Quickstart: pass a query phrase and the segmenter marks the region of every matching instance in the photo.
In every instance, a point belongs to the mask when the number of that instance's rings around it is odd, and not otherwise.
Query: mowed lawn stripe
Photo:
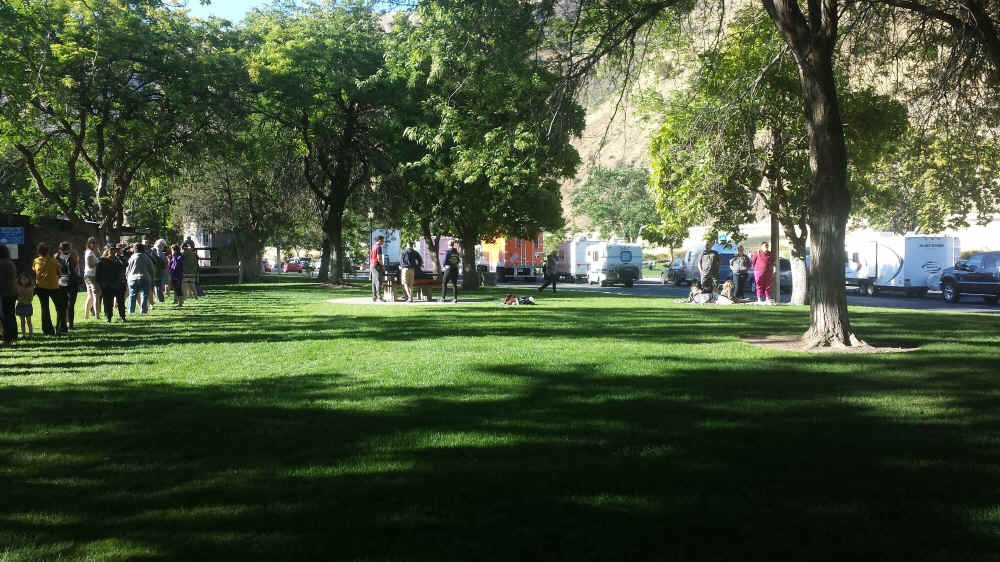
[[[803,307],[699,307],[666,300],[563,292],[537,296],[538,306],[500,307],[500,289],[468,294],[479,303],[381,306],[339,304],[330,300],[367,296],[367,288],[332,290],[305,281],[209,288],[209,297],[177,311],[163,306],[122,326],[80,320],[70,339],[40,338],[3,352],[0,385],[0,560],[783,560],[802,559],[997,560],[1000,552],[1000,339],[996,316],[852,308],[852,324],[872,342],[920,347],[916,352],[878,355],[820,355],[762,350],[740,342],[747,335],[802,333],[809,320]]]

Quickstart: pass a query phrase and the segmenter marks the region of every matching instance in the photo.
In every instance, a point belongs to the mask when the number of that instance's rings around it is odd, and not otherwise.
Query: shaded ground
[[[789,307],[699,307],[575,293],[545,295],[544,307],[384,307],[331,305],[327,298],[363,298],[366,289],[334,293],[301,283],[218,289],[188,311],[163,310],[125,327],[84,323],[71,340],[34,342],[0,358],[0,560],[860,560],[1000,560],[1000,350],[995,317],[858,309],[851,316],[862,337],[921,350],[906,354],[843,356],[764,351],[738,341],[754,333],[801,333],[809,320],[803,310]],[[477,298],[499,299],[500,290]]]

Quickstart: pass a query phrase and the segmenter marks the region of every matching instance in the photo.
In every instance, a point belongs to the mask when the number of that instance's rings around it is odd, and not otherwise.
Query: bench
[[[440,284],[440,280],[433,277],[430,278],[414,278],[414,292],[413,297],[415,301],[420,296],[420,300],[433,301],[432,288]],[[403,288],[398,274],[393,275],[387,275],[385,285],[383,290],[384,296],[389,302],[397,302],[397,290]]]

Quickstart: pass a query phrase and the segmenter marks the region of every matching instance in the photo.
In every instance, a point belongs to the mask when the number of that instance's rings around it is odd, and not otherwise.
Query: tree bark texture
[[[437,275],[441,275],[440,252],[440,243],[441,235],[433,236],[431,230],[431,222],[426,220],[421,220],[421,226],[422,234],[427,244],[433,264],[433,273]]]
[[[334,206],[332,206],[324,228],[325,235],[325,241],[328,240],[330,256],[329,282],[337,284],[342,283],[344,270],[343,261],[342,217],[343,211],[342,204],[339,209]]]
[[[462,236],[461,245],[463,253],[462,265],[463,273],[463,290],[471,290],[480,288],[480,281],[478,273],[476,269],[476,246],[479,241],[478,233],[472,228],[465,228],[462,232]]]
[[[329,239],[329,236],[324,233],[321,250],[321,255],[319,276],[319,280],[324,281],[329,281],[329,276],[331,252],[331,247]]]
[[[810,307],[810,327],[803,338],[810,347],[830,346],[843,347],[863,344],[852,332],[848,315],[844,282],[843,256],[847,221],[851,206],[850,195],[847,184],[847,155],[833,71],[833,56],[837,38],[838,0],[808,0],[808,15],[803,14],[799,0],[763,0],[763,5],[793,52],[800,72],[810,149],[811,176],[809,206],[809,226],[811,234],[812,282],[809,287]]]
[[[771,282],[771,294],[775,303],[781,303],[780,266],[780,259],[779,255],[781,238],[780,234],[779,223],[773,210],[770,219],[770,239],[771,253],[774,258],[774,269]]]

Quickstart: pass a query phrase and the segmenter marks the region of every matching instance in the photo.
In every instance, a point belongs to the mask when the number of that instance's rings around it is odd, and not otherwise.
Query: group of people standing
[[[441,281],[441,299],[443,303],[446,299],[448,284],[451,283],[453,290],[453,302],[458,302],[458,282],[460,267],[462,262],[457,241],[452,241],[441,263],[442,270]],[[400,279],[405,295],[405,300],[412,301],[415,281],[418,272],[422,271],[423,259],[410,242],[400,255]],[[386,269],[385,255],[383,247],[384,237],[379,235],[373,244],[369,257],[369,262],[372,284],[372,302],[385,301],[383,291]]]
[[[0,317],[5,345],[11,345],[17,338],[17,320],[20,320],[21,338],[32,337],[34,330],[32,323],[34,296],[38,297],[43,335],[64,336],[74,329],[76,302],[82,286],[86,288],[84,319],[103,317],[110,324],[117,308],[121,323],[126,321],[126,294],[128,299],[128,313],[134,314],[138,305],[140,313],[146,314],[153,302],[164,303],[166,294],[173,293],[175,308],[181,308],[189,297],[198,297],[200,292],[198,258],[192,241],[170,246],[163,238],[154,243],[147,237],[143,243],[127,244],[109,244],[101,251],[95,237],[90,237],[82,260],[69,241],[62,242],[54,253],[46,242],[38,244],[31,271],[18,272],[6,246],[0,246]],[[56,322],[52,322],[52,305],[55,309]]]
[[[729,263],[732,274],[732,281],[734,285],[734,295],[740,299],[745,293],[746,283],[750,273],[754,274],[755,291],[758,302],[772,302],[771,289],[776,258],[770,251],[768,242],[763,242],[758,250],[751,256],[747,256],[743,245],[738,245],[736,255],[731,258]],[[718,253],[713,248],[713,243],[709,240],[698,261],[698,266],[700,277],[700,289],[704,292],[713,292],[719,285],[720,259]]]

